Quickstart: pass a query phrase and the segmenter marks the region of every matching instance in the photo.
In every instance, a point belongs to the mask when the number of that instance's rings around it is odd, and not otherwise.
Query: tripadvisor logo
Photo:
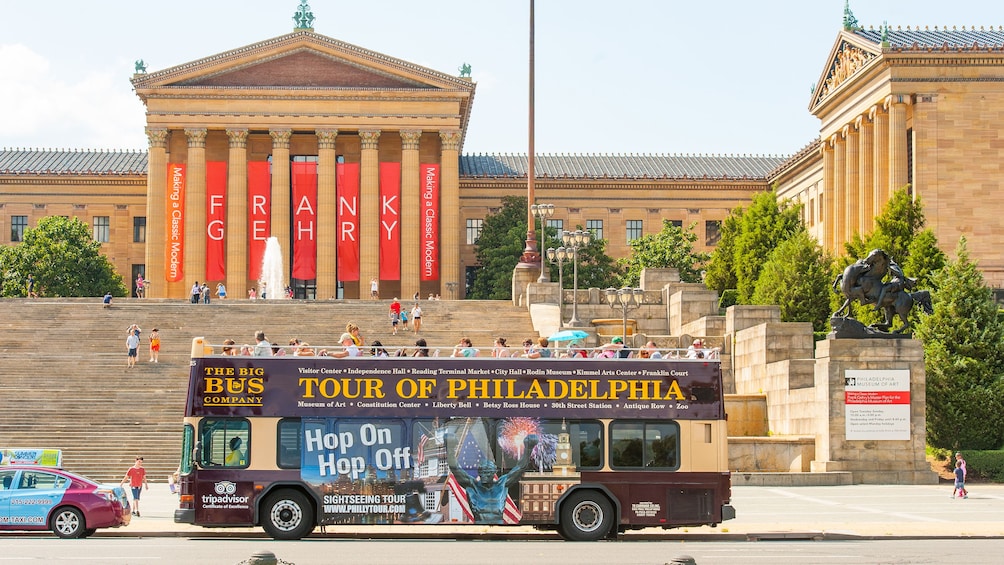
[[[236,483],[229,481],[220,481],[215,483],[213,489],[215,494],[205,494],[201,497],[203,508],[247,508],[250,497],[244,496],[236,495],[237,486]]]

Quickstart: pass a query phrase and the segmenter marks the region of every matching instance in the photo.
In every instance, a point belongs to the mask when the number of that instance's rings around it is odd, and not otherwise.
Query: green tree
[[[607,239],[596,240],[592,239],[589,244],[578,251],[578,289],[599,288],[606,288],[619,285],[621,277],[621,269],[617,262],[606,253]],[[564,284],[565,288],[571,288],[573,283],[572,272],[573,265],[566,265],[565,270]],[[557,281],[557,269],[554,267],[551,280]]]
[[[873,249],[883,249],[900,264],[904,265],[909,253],[911,242],[923,228],[926,222],[920,197],[914,198],[905,187],[894,192],[879,215],[875,219],[875,227],[873,231],[863,236],[856,234],[845,245],[846,254],[854,260],[865,256]]]
[[[926,379],[926,426],[928,443],[939,448],[997,449],[1004,445],[1004,420],[1000,417],[1004,409],[1004,324],[992,294],[976,264],[969,260],[966,238],[962,237],[956,251],[957,257],[932,277],[937,290],[933,295],[934,314],[923,318],[914,333],[924,344]]]
[[[622,286],[638,287],[642,270],[646,268],[678,268],[682,282],[701,282],[701,268],[711,255],[693,251],[693,244],[698,239],[693,230],[696,224],[692,224],[685,230],[664,219],[662,229],[659,233],[645,235],[630,242],[631,253],[628,257],[617,260],[618,265],[624,269],[621,279]]]
[[[737,218],[737,231],[731,244],[733,250],[732,259],[732,268],[735,276],[738,304],[750,304],[761,269],[772,251],[803,228],[799,215],[799,206],[786,201],[778,202],[776,191],[772,190],[754,195],[751,206]]]
[[[513,272],[524,250],[527,231],[527,198],[520,196],[503,196],[501,207],[497,213],[488,215],[484,221],[481,233],[476,243],[475,253],[479,264],[468,297],[476,299],[512,299],[512,280]]]
[[[731,211],[730,215],[721,224],[719,241],[712,253],[706,267],[705,283],[708,287],[717,291],[721,296],[727,289],[735,289],[737,284],[734,260],[734,243],[740,232],[740,224],[744,212],[743,208],[739,207]]]
[[[835,261],[834,277],[848,265],[865,256],[873,249],[883,249],[902,267],[906,275],[918,280],[917,288],[931,288],[933,274],[945,265],[946,259],[932,231],[924,228],[925,218],[920,198],[913,198],[906,188],[895,191],[875,221],[875,230],[864,235],[856,233],[845,245],[846,254]],[[862,323],[869,324],[881,321],[885,316],[870,307],[855,309],[855,315]],[[838,294],[832,294],[831,306],[835,311],[845,298]],[[912,311],[911,316],[916,319],[917,313]]]
[[[77,297],[100,296],[110,291],[114,296],[126,296],[127,291],[122,279],[106,256],[101,253],[100,244],[92,239],[88,225],[75,218],[70,219],[59,216],[48,216],[39,220],[36,227],[25,230],[23,241],[15,246],[5,248],[0,255],[0,271],[3,275],[2,295],[9,297],[26,295],[25,281],[30,273],[34,278],[36,291],[40,296],[57,297]]]
[[[809,233],[803,229],[777,246],[763,266],[751,300],[756,304],[777,304],[780,308],[782,321],[791,321],[811,322],[815,332],[824,331],[828,324],[830,311],[829,290],[831,280],[832,260]]]

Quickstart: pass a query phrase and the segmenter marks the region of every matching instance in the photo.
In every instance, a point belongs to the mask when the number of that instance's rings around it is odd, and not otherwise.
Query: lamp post
[[[591,242],[592,234],[584,230],[577,230],[572,232],[566,230],[562,232],[562,242],[565,248],[571,250],[573,266],[573,308],[572,315],[568,323],[569,327],[578,327],[583,325],[577,317],[577,251],[581,248],[586,246]]]
[[[545,228],[545,219],[554,215],[554,204],[534,204],[530,206],[531,213],[535,218],[539,218],[541,223],[541,229],[540,246],[543,250]],[[541,268],[540,275],[537,281],[539,283],[545,282],[549,279],[545,276],[544,265],[544,261],[542,256],[541,261]]]
[[[552,262],[557,262],[559,270],[559,321],[563,324],[563,263],[570,258],[569,250],[564,247],[558,247],[557,249],[553,248],[548,248],[546,254],[548,260]]]
[[[611,288],[605,289],[605,298],[609,306],[615,310],[619,308],[622,312],[622,337],[625,347],[627,347],[627,312],[644,304],[644,291],[640,288],[633,288],[625,287],[620,289]]]

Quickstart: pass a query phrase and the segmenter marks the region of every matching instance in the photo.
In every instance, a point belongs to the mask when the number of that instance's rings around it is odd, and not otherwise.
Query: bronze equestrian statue
[[[912,293],[906,292],[916,286],[916,280],[906,276],[899,265],[882,249],[874,249],[865,257],[846,267],[842,274],[838,275],[832,286],[834,292],[839,287],[846,300],[832,317],[839,318],[846,312],[851,318],[851,304],[856,300],[862,305],[874,304],[877,311],[885,311],[885,323],[873,324],[873,328],[885,332],[889,331],[895,316],[899,316],[903,323],[903,327],[893,333],[901,333],[910,327],[907,317],[914,304],[920,305],[925,313],[932,313],[930,294],[926,291]],[[882,281],[887,275],[892,276],[888,283]]]

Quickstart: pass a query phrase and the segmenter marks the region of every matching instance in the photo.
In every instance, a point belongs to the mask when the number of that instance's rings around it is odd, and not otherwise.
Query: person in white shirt
[[[350,357],[357,357],[361,355],[359,348],[355,343],[352,334],[346,332],[346,333],[341,334],[339,342],[343,348],[341,351],[329,352],[328,356],[339,358]]]
[[[413,330],[416,335],[419,331],[422,323],[422,310],[417,301],[411,311],[412,323]]]

